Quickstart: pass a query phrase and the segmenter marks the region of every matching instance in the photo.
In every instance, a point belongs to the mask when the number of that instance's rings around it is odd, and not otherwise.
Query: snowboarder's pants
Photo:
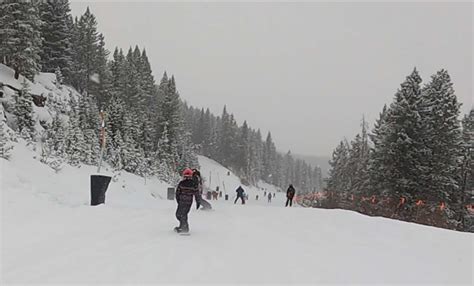
[[[188,214],[190,210],[191,206],[191,204],[178,204],[178,206],[176,212],[176,217],[180,223],[179,228],[183,229],[187,229],[189,228],[188,221]]]
[[[287,207],[289,204],[290,208],[292,206],[292,202],[293,198],[288,197],[286,203],[285,207]]]
[[[244,198],[245,197],[241,196],[238,195],[234,202],[234,205],[240,197],[240,200],[241,198],[242,204],[245,204]]]

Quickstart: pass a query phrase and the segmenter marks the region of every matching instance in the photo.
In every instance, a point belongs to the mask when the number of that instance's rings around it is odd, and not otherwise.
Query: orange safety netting
[[[442,201],[440,205],[440,209],[442,212],[445,208],[445,203],[443,202]]]
[[[422,200],[418,200],[416,203],[417,206],[421,206],[425,204],[424,203]]]

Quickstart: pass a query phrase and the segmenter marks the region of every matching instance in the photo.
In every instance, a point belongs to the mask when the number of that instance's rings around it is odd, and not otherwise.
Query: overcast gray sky
[[[368,119],[371,127],[385,103],[390,103],[399,85],[416,65],[426,83],[438,69],[444,68],[449,71],[464,114],[472,107],[473,57],[472,4],[430,3],[232,3],[134,3],[130,2],[87,3],[74,1],[71,5],[73,15],[81,15],[88,5],[97,18],[100,30],[105,36],[107,48],[112,51],[117,45],[126,51],[130,45],[145,47],[158,83],[164,70],[175,75],[181,97],[195,107],[208,107],[219,116],[225,104],[240,123],[246,119],[252,127],[261,129],[264,135],[270,130],[279,150],[311,155],[330,155],[333,149],[345,135],[349,140],[358,132],[362,114]]]

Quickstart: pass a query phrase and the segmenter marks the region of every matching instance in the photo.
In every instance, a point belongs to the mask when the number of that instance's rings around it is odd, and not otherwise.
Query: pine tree
[[[62,73],[59,67],[58,66],[55,70],[56,82],[56,86],[57,88],[61,88],[62,83],[63,85],[64,79],[63,75]]]
[[[348,191],[349,183],[348,170],[348,166],[349,152],[350,152],[347,142],[341,141],[334,151],[333,150],[332,158],[329,163],[331,167],[329,174],[327,185],[328,186],[328,190],[332,191],[343,192]]]
[[[98,76],[98,67],[104,63],[99,59],[100,43],[101,39],[97,30],[97,22],[95,16],[90,11],[88,7],[85,12],[78,21],[76,17],[76,19],[73,30],[73,34],[72,38],[73,42],[72,60],[73,58],[72,71],[74,75],[73,80],[73,86],[81,92],[89,92],[91,85],[91,79],[96,79]]]
[[[108,61],[109,51],[105,47],[105,42],[103,34],[99,33],[98,36],[98,42],[95,65],[94,69],[97,76],[97,81],[91,83],[91,90],[90,92],[96,96],[99,109],[104,109],[105,105],[110,101],[113,91],[112,82],[112,75],[109,69],[108,65]]]
[[[67,161],[70,165],[75,166],[79,166],[80,163],[84,161],[85,156],[84,153],[87,148],[82,129],[81,130],[79,120],[77,114],[72,114],[69,121],[68,131],[66,137],[66,145]]]
[[[271,133],[269,132],[268,132],[265,143],[263,151],[263,177],[265,181],[266,179],[269,183],[273,182],[267,178],[271,178],[273,175],[275,167],[275,162],[276,148],[272,139]]]
[[[474,192],[473,194],[474,186],[474,109],[471,109],[469,113],[465,115],[462,121],[462,137],[463,141],[462,148],[462,160],[460,180],[461,189],[464,193],[463,202],[466,205],[470,204],[474,204]],[[465,230],[474,231],[474,219],[472,214],[468,213],[465,208],[464,213],[465,217],[470,217],[470,219],[466,221],[464,226]]]
[[[369,150],[367,128],[367,123],[363,117],[361,127],[362,125],[361,133],[356,135],[355,139],[351,143],[350,147],[348,151],[348,156],[346,169],[345,173],[348,180],[348,185],[347,187],[350,192],[359,194],[364,193],[369,193],[368,186],[369,188],[369,174],[368,170],[369,166]]]
[[[232,115],[228,114],[225,105],[224,107],[220,124],[220,128],[218,130],[218,149],[219,159],[218,161],[227,167],[231,166],[233,161],[236,148],[235,144],[236,140],[236,135],[234,127],[235,122]]]
[[[175,149],[175,145],[171,144],[168,135],[168,130],[167,125],[164,125],[163,130],[159,139],[155,162],[155,168],[158,178],[167,182],[173,182],[175,178],[176,171],[176,158],[177,150]]]
[[[65,130],[61,119],[57,113],[50,126],[46,129],[44,133],[44,137],[42,141],[42,148],[41,159],[40,161],[48,165],[57,172],[62,168],[62,165],[66,156],[66,145]]]
[[[17,119],[17,124],[18,132],[23,134],[27,137],[24,139],[30,139],[34,138],[35,134],[35,129],[34,125],[35,123],[32,117],[32,113],[33,109],[32,104],[32,98],[29,92],[29,86],[25,79],[22,83],[22,87],[17,96],[16,97],[16,102],[14,110],[14,113]]]
[[[72,20],[70,13],[69,2],[68,0],[61,0],[57,1],[47,0],[45,1],[40,1],[39,7],[41,20],[42,20],[41,31],[42,40],[41,60],[42,70],[45,72],[55,72],[58,68],[67,79],[70,75],[71,57],[71,42],[72,32],[70,24]]]
[[[250,130],[246,121],[244,121],[243,125],[238,131],[237,151],[236,162],[237,169],[249,183],[253,183],[251,179],[251,175],[248,168],[250,159]]]
[[[147,98],[151,98],[152,96],[156,94],[155,80],[154,79],[151,68],[145,49],[142,50],[140,61],[141,65],[140,67],[141,79],[141,83],[144,93]]]
[[[462,143],[460,123],[458,119],[460,105],[454,92],[449,74],[445,70],[441,70],[436,74],[432,76],[432,80],[423,90],[423,110],[422,114],[424,122],[424,131],[426,135],[424,139],[424,145],[427,150],[424,154],[423,159],[423,174],[421,178],[425,184],[424,196],[433,200],[448,202],[459,207],[461,204],[462,193],[459,186],[459,178],[460,168],[459,159],[461,155],[461,147]]]
[[[179,143],[177,149],[178,156],[177,163],[177,170],[180,174],[185,168],[190,167],[198,167],[198,161],[197,157],[194,152],[194,146],[191,141],[191,132],[184,130],[179,137]]]
[[[9,141],[9,139],[4,129],[4,123],[2,119],[0,122],[0,158],[3,158],[8,160],[10,158],[10,154],[11,150],[13,147],[8,145]]]
[[[370,188],[374,191],[385,196],[389,194],[388,190],[384,189],[384,184],[385,180],[384,177],[388,172],[389,165],[385,163],[385,153],[386,147],[384,144],[387,142],[384,139],[388,131],[388,124],[386,124],[386,120],[388,109],[385,104],[381,113],[380,112],[379,118],[376,122],[374,128],[372,132],[369,136],[373,144],[370,154],[369,161],[369,168]]]
[[[119,50],[116,46],[113,56],[113,59],[110,64],[109,67],[111,74],[112,93],[114,97],[119,97],[123,100],[125,96],[126,87],[127,81],[127,73],[126,69],[127,67],[124,55],[122,49]]]
[[[169,146],[162,146],[159,148],[166,148],[167,152],[173,159],[176,164],[177,157],[176,159],[179,137],[183,130],[183,125],[181,103],[176,88],[174,77],[172,76],[170,80],[167,80],[165,74],[162,81],[162,85],[160,85],[160,89],[163,95],[163,99],[161,103],[161,121],[159,122],[160,138],[163,139],[163,133],[166,127],[166,140],[162,140],[162,144],[166,144]]]
[[[124,145],[124,144],[120,129],[118,129],[113,135],[112,139],[113,139],[111,143],[108,144],[110,160],[109,161],[114,168],[114,169],[118,171],[123,169],[123,162],[122,153],[123,155],[122,149]]]
[[[29,79],[33,80],[35,74],[39,72],[41,68],[40,61],[41,39],[40,28],[41,22],[39,16],[38,5],[36,1],[21,2],[8,0],[0,3],[0,37],[1,41],[0,50],[0,55],[6,65],[12,67],[15,71],[14,79],[18,79],[20,74],[22,74]]]
[[[395,95],[395,99],[388,110],[383,119],[383,126],[378,131],[380,137],[374,140],[381,143],[375,144],[374,153],[372,160],[372,164],[379,167],[378,171],[378,179],[376,185],[380,186],[383,192],[389,192],[397,196],[404,196],[408,198],[414,198],[418,196],[422,185],[419,179],[422,174],[420,167],[423,155],[426,151],[423,147],[422,119],[420,115],[421,109],[421,89],[420,87],[421,79],[418,73],[415,69],[402,85]]]

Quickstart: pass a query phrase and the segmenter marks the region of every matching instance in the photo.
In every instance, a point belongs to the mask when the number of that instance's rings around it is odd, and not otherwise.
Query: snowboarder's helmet
[[[183,176],[186,177],[192,177],[193,175],[193,171],[191,169],[187,168],[183,171]]]

